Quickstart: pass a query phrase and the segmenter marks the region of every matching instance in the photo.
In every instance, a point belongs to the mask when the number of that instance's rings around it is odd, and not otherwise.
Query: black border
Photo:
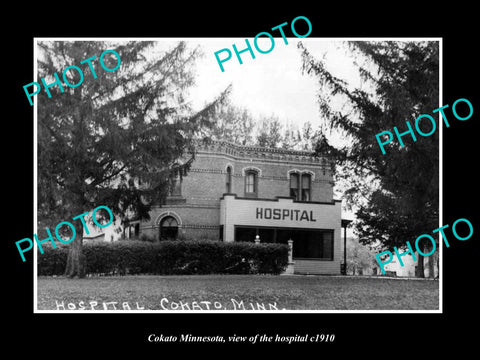
[[[177,356],[184,350],[201,349],[226,350],[227,344],[171,344],[147,343],[147,336],[152,333],[174,334],[178,335],[187,331],[195,335],[251,335],[257,333],[289,335],[308,333],[332,333],[337,336],[332,344],[228,345],[237,351],[242,347],[253,353],[267,346],[286,354],[298,354],[299,349],[313,350],[322,357],[329,353],[344,357],[352,350],[359,354],[388,356],[397,352],[410,356],[439,354],[445,349],[459,350],[464,353],[475,346],[475,324],[468,321],[476,310],[476,283],[478,244],[478,214],[473,207],[477,190],[477,128],[479,109],[477,82],[479,78],[476,36],[478,23],[474,5],[461,3],[420,7],[419,3],[395,3],[391,5],[342,4],[325,6],[321,3],[296,8],[291,4],[275,4],[275,12],[270,5],[263,14],[257,6],[251,7],[244,3],[210,6],[202,4],[198,10],[186,3],[173,9],[159,3],[120,3],[73,5],[70,9],[64,4],[23,4],[21,10],[14,6],[7,9],[12,21],[3,21],[2,27],[6,42],[2,59],[7,79],[4,107],[7,111],[4,121],[3,161],[5,202],[4,207],[7,211],[6,234],[2,247],[5,262],[4,275],[8,288],[4,290],[7,337],[5,341],[7,348],[21,352],[27,344],[33,351],[58,356],[107,354],[112,356],[130,349],[134,352],[149,350],[158,356],[165,356],[162,350],[175,346]],[[471,239],[465,242],[455,241],[447,250],[444,246],[443,314],[244,314],[179,315],[111,314],[33,314],[33,258],[27,256],[26,264],[21,262],[14,244],[17,240],[33,235],[33,213],[33,108],[28,106],[22,86],[33,80],[33,37],[107,36],[112,37],[253,37],[258,33],[299,15],[308,16],[313,26],[311,37],[443,37],[443,104],[450,104],[459,98],[468,98],[474,106],[474,115],[468,122],[455,121],[443,134],[443,224],[451,224],[458,218],[468,218],[474,225],[475,232]]]

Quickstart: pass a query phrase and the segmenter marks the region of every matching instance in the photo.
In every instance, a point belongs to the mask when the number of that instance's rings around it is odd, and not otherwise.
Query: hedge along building
[[[187,176],[176,179],[176,183],[165,204],[153,207],[148,222],[130,222],[130,231],[138,235],[144,234],[157,239],[216,239],[227,242],[238,241],[254,241],[258,235],[260,242],[286,243],[291,239],[293,243],[294,272],[307,274],[338,274],[343,256],[341,252],[341,200],[333,200],[333,183],[331,163],[326,157],[314,157],[312,152],[235,145],[227,142],[218,141],[198,146],[195,159]]]

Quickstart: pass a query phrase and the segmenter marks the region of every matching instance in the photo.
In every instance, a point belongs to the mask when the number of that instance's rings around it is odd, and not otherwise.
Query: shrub
[[[86,261],[86,274],[118,274],[122,275],[129,274],[139,274],[152,272],[151,269],[153,266],[155,254],[154,244],[142,241],[117,241],[119,242],[106,243],[108,242],[87,244],[84,247],[84,253]]]
[[[42,244],[43,254],[41,254],[37,247],[37,271],[38,275],[63,275],[66,267],[66,263],[68,254],[68,246],[57,246],[56,250],[53,247],[46,244]]]
[[[139,238],[140,241],[144,241],[151,242],[153,243],[157,241],[153,236],[150,236],[146,234],[141,234]]]
[[[102,274],[106,275],[115,274],[123,275],[128,274],[159,274],[163,275],[186,274],[278,274],[286,269],[288,258],[288,246],[281,244],[257,244],[242,242],[226,243],[218,241],[164,241],[156,243],[137,241],[100,242],[84,243],[84,251],[87,274]],[[68,247],[60,247],[56,249],[45,247],[44,254],[38,254],[38,275],[62,275],[65,268],[68,251]]]

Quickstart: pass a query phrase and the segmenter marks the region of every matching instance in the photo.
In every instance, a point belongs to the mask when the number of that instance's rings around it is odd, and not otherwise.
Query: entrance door
[[[172,216],[168,216],[164,218],[163,218],[160,225],[160,240],[176,240],[178,235],[178,223],[175,218],[171,217]]]

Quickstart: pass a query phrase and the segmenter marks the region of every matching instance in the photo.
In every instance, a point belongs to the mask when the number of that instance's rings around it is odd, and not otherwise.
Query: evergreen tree
[[[185,101],[186,91],[195,81],[191,69],[198,54],[198,49],[189,50],[184,42],[177,43],[166,49],[160,49],[156,43],[147,41],[109,43],[97,41],[44,41],[39,43],[38,79],[45,77],[46,83],[52,83],[55,71],[60,75],[67,66],[76,65],[83,70],[83,82],[75,88],[64,86],[63,94],[58,85],[50,87],[51,99],[42,90],[38,95],[38,207],[39,229],[46,226],[53,227],[60,222],[89,211],[100,205],[108,206],[121,219],[129,218],[148,219],[151,206],[162,201],[168,192],[169,179],[188,171],[191,161],[179,165],[176,160],[188,153],[194,156],[193,138],[200,128],[210,125],[209,118],[219,103],[224,100],[226,93],[195,114]],[[70,247],[65,274],[70,277],[85,277],[85,262],[82,252],[83,224],[78,220],[74,220],[76,236]],[[98,61],[100,56],[107,49],[113,49],[120,55],[121,63],[118,69],[110,72],[103,70]],[[78,71],[68,70],[65,75],[69,84],[77,84],[82,81]],[[116,57],[107,53],[103,58],[106,68],[113,69],[118,63]],[[92,63],[97,78],[87,64],[81,65],[81,61],[96,55]]]
[[[349,42],[347,48],[356,61],[363,83],[362,88],[352,88],[349,83],[328,71],[324,61],[315,59],[303,45],[299,44],[303,60],[303,71],[318,78],[321,88],[318,98],[320,112],[330,129],[341,131],[350,141],[350,145],[334,150],[337,162],[342,165],[343,179],[348,187],[344,194],[348,202],[355,204],[357,220],[355,227],[361,241],[370,245],[380,241],[384,248],[404,248],[407,240],[413,242],[420,234],[429,233],[438,226],[438,195],[438,129],[431,137],[421,137],[415,142],[405,138],[405,147],[400,147],[394,141],[388,146],[386,155],[382,155],[375,137],[377,133],[387,130],[393,131],[393,127],[397,126],[400,132],[407,131],[406,120],[412,124],[420,114],[432,114],[432,110],[439,108],[439,53],[438,42],[405,42],[381,41],[377,42]],[[423,277],[423,257],[418,256],[417,276]],[[343,105],[341,109],[335,108],[333,98],[340,98]]]

